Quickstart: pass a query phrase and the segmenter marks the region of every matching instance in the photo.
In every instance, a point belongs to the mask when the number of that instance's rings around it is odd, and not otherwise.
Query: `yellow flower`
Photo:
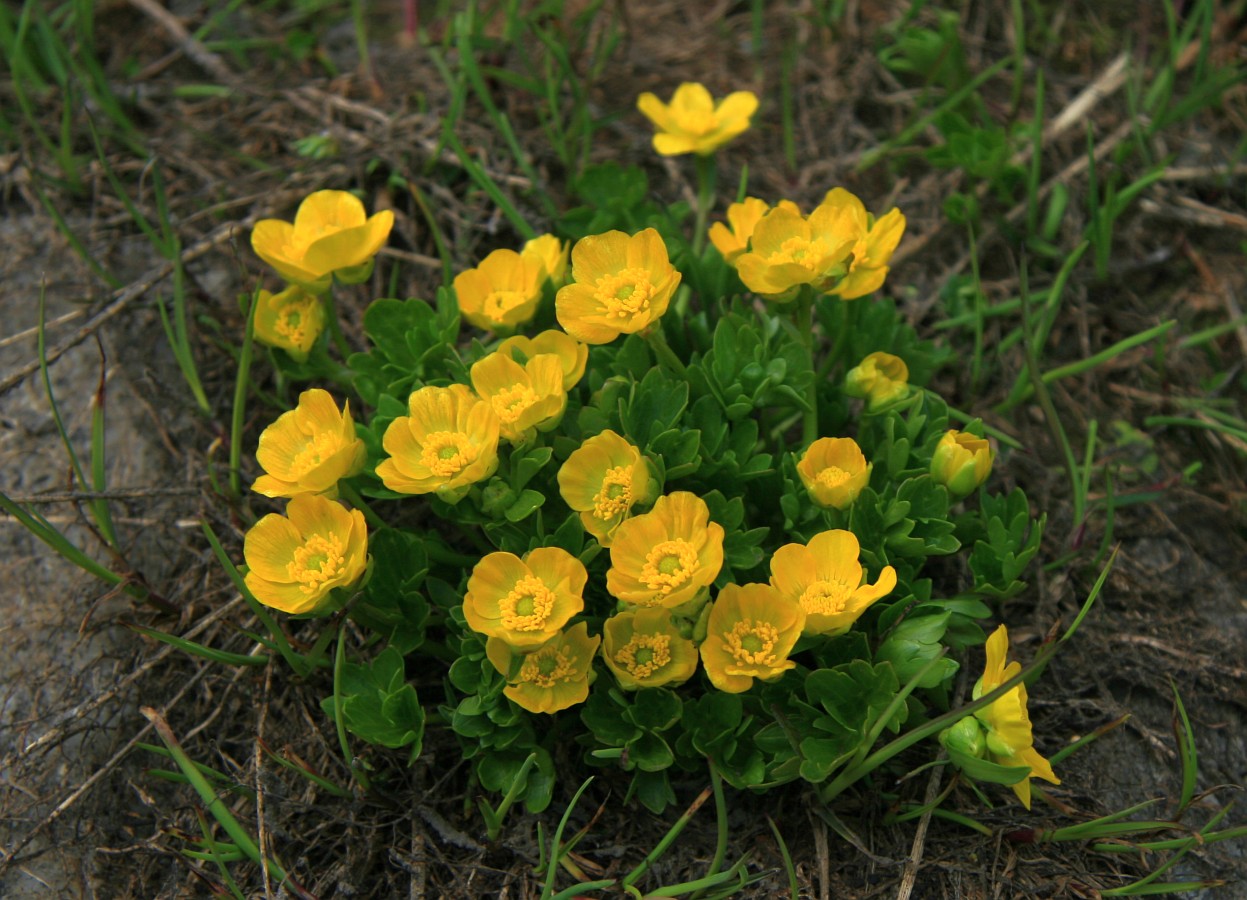
[[[546,432],[557,426],[566,408],[567,393],[563,386],[563,369],[558,357],[547,354],[532,356],[523,367],[508,354],[494,352],[472,365],[470,375],[475,392],[491,406],[500,422],[501,435],[513,444],[522,443],[530,437],[534,428]]]
[[[692,677],[697,667],[698,652],[692,641],[682,637],[673,622],[669,611],[662,608],[644,608],[622,612],[606,620],[603,626],[604,643],[602,657],[622,688],[630,690],[682,683]]]
[[[677,88],[669,105],[665,104],[654,94],[647,92],[638,96],[637,107],[658,129],[653,139],[653,147],[660,155],[669,156],[693,153],[708,155],[749,128],[751,118],[758,106],[758,98],[751,91],[734,92],[716,104],[708,90],[700,83],[683,83]]]
[[[314,612],[327,601],[333,589],[350,587],[364,574],[367,561],[367,532],[364,516],[360,510],[348,510],[337,502],[312,494],[300,494],[289,501],[285,515],[267,514],[245,534],[244,555],[248,571],[245,577],[246,586],[261,603],[291,614]]]
[[[446,387],[423,387],[409,396],[409,415],[396,418],[387,428],[382,441],[383,450],[390,456],[376,467],[376,473],[390,490],[408,494],[437,493],[450,501],[459,498],[468,487],[490,476],[498,466],[497,447],[501,425],[491,406],[478,398],[463,384]]]
[[[582,622],[551,638],[539,647],[529,652],[517,651],[500,638],[489,638],[486,644],[486,654],[491,663],[509,682],[503,693],[524,709],[536,713],[553,713],[587,700],[589,686],[594,679],[592,661],[601,640],[598,636],[588,637],[586,623]]]
[[[478,562],[469,578],[462,609],[469,626],[478,633],[502,639],[516,649],[533,649],[553,636],[584,607],[582,595],[587,579],[586,569],[578,559],[560,548],[536,548],[522,558],[506,552],[490,553]]]
[[[855,299],[870,293],[881,287],[889,270],[889,263],[905,229],[906,218],[895,208],[877,220],[867,212],[861,200],[843,188],[833,188],[824,198],[823,205],[832,207],[855,237],[847,272],[834,286],[824,289],[826,293],[838,295],[843,300]]]
[[[1029,766],[1030,774],[1011,787],[1025,807],[1029,810],[1031,798],[1030,777],[1040,777],[1054,784],[1060,784],[1049,762],[1034,749],[1032,728],[1027,709],[1027,692],[1024,684],[1020,683],[1015,687],[986,707],[975,712],[975,716],[987,730],[986,741],[987,752],[992,761],[1003,766]],[[987,694],[1015,676],[1021,669],[1021,664],[1015,661],[1006,665],[1008,638],[1006,626],[1002,625],[987,639],[985,672],[972,692],[975,699]]]
[[[607,573],[607,591],[620,600],[633,605],[674,608],[696,598],[701,590],[712,583],[722,567],[724,530],[720,525],[709,520],[709,509],[702,499],[689,492],[676,492],[659,498],[651,512],[624,521],[616,530],[610,549],[611,567]]]
[[[543,273],[540,263],[508,249],[497,249],[490,253],[476,268],[467,270],[455,276],[454,287],[462,316],[472,325],[487,331],[509,331],[531,319],[535,313],[541,297]]]
[[[759,221],[771,208],[764,200],[747,196],[742,202],[730,204],[727,211],[728,226],[718,222],[711,225],[708,234],[710,240],[720,252],[726,262],[734,265],[737,258],[747,250],[750,239]],[[775,208],[784,208],[800,216],[800,209],[789,200],[781,200]]]
[[[992,467],[994,453],[990,444],[986,439],[967,432],[949,430],[940,440],[933,455],[930,472],[936,480],[947,487],[951,494],[958,498],[966,496],[972,492],[986,480]]]
[[[531,339],[522,335],[507,338],[500,343],[496,352],[510,357],[522,365],[538,355],[549,354],[558,357],[562,369],[564,390],[569,390],[578,384],[585,371],[588,355],[588,347],[564,332],[554,329],[541,332]]]
[[[860,548],[858,539],[852,532],[837,529],[818,533],[805,545],[793,543],[782,546],[774,554],[770,563],[771,583],[785,599],[797,603],[806,614],[805,631],[812,634],[834,635],[846,631],[872,603],[889,593],[896,586],[896,571],[891,565],[884,567],[876,583],[868,584],[859,560]]]
[[[522,248],[520,254],[523,258],[539,264],[543,273],[540,281],[548,280],[558,287],[562,285],[565,279],[568,265],[570,245],[562,241],[552,234],[544,234],[527,241]]]
[[[748,251],[736,258],[736,266],[742,282],[752,291],[780,300],[789,299],[792,289],[807,284],[819,286],[834,268],[846,261],[857,238],[834,208],[823,203],[807,219],[793,208],[777,207],[764,215],[753,230]]]
[[[620,335],[641,331],[664,315],[682,275],[671,265],[665,244],[655,228],[647,228],[632,237],[618,230],[589,236],[577,242],[571,251],[572,283],[561,288],[556,295],[556,312],[560,325],[572,336],[588,344],[607,344]]]
[[[354,269],[368,264],[387,240],[393,224],[393,212],[386,209],[367,218],[362,202],[352,194],[343,191],[325,190],[312,193],[301,204],[292,223],[271,219],[259,221],[252,232],[252,246],[257,255],[290,281],[299,284],[325,286],[328,276],[337,271]]]
[[[722,692],[739,693],[750,689],[755,677],[770,682],[796,666],[788,657],[804,626],[806,615],[798,605],[782,597],[775,588],[764,584],[729,585],[720,591],[709,612],[706,637],[700,648],[703,665],[713,685]]]
[[[852,438],[818,438],[805,452],[797,465],[797,471],[813,500],[820,506],[844,509],[851,505],[868,483],[872,466],[867,463],[861,449]]]
[[[286,351],[295,362],[304,362],[325,326],[325,313],[320,299],[296,284],[276,294],[260,289],[257,298],[254,325],[254,338],[261,343]]]
[[[252,490],[270,497],[291,497],[304,493],[324,494],[336,498],[338,480],[360,473],[365,462],[366,448],[356,435],[347,400],[340,412],[331,396],[324,390],[312,389],[301,393],[296,408],[283,414],[260,434],[256,458],[265,473],[254,481]]]
[[[638,449],[613,431],[607,430],[587,439],[564,462],[557,475],[561,495],[571,509],[579,512],[586,531],[593,535],[602,547],[610,547],[615,530],[627,519],[635,503],[647,504],[657,492],[650,476],[648,464]]]
[[[869,409],[876,410],[904,397],[908,392],[908,369],[903,359],[885,352],[874,352],[865,357],[858,366],[849,371],[846,376],[845,391],[849,396],[867,398]]]

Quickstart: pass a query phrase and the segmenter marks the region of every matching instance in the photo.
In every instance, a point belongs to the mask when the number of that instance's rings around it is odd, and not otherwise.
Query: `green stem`
[[[321,297],[325,307],[325,314],[332,340],[335,346],[343,360],[348,359],[352,352],[341,329],[336,307],[332,286],[329,287]]]
[[[692,248],[692,255],[699,261],[707,238],[707,221],[710,210],[714,205],[716,189],[717,169],[714,155],[695,155],[697,182],[697,200]]]
[[[811,371],[816,369],[813,330],[813,298],[810,286],[802,286],[797,303],[797,327],[808,354]],[[813,378],[807,389],[807,401],[810,407],[803,415],[803,444],[808,447],[818,436],[817,388],[820,378]]]
[[[385,522],[371,507],[352,485],[345,481],[339,481],[338,488],[340,496],[350,502],[352,506],[360,510],[371,528],[377,530],[387,527]]]
[[[338,640],[335,653],[333,702],[335,725],[344,760],[349,770],[365,792],[369,791],[369,781],[361,767],[355,764],[347,736],[343,710],[343,698],[341,690],[342,673],[345,656],[345,620],[343,620],[337,630]]]
[[[669,346],[662,331],[661,322],[656,322],[642,334],[660,362],[677,374],[682,378],[686,377],[686,368],[684,364]]]

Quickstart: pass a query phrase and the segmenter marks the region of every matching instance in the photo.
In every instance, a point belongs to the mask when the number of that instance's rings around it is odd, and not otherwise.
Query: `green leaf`
[[[929,662],[943,651],[942,641],[952,612],[943,612],[933,615],[911,616],[900,623],[876,651],[875,660],[891,664],[900,683],[907,683]],[[944,658],[926,674],[917,686],[928,689],[933,688],[953,675],[958,668],[958,662]]]
[[[402,657],[423,643],[425,626],[428,616],[428,604],[419,590],[427,571],[427,559],[421,542],[414,534],[394,529],[382,529],[369,536],[369,550],[373,560],[372,574],[360,599],[351,609],[351,619],[382,636]]]
[[[402,653],[392,647],[387,647],[367,666],[349,663],[343,666],[341,682],[343,721],[348,730],[365,741],[394,749],[412,745],[408,764],[414,763],[421,750],[426,715],[419,703],[415,689],[405,681]],[[329,697],[322,701],[322,708],[332,716],[335,698]]]
[[[513,523],[519,522],[527,518],[545,503],[546,499],[545,495],[533,490],[525,489],[517,500],[505,512],[506,519]]]
[[[682,703],[678,695],[666,689],[644,689],[637,692],[634,700],[628,710],[628,717],[639,727],[647,730],[660,731],[669,728],[679,720],[682,708]]]

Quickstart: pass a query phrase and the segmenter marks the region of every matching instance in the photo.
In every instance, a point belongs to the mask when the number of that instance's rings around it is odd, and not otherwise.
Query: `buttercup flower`
[[[753,229],[748,250],[736,258],[736,266],[742,282],[752,291],[778,299],[788,299],[791,289],[807,284],[819,285],[835,267],[846,261],[858,237],[848,229],[841,212],[823,203],[806,218],[792,208],[778,207],[766,213]]]
[[[1006,766],[1029,766],[1030,774],[1011,787],[1021,802],[1029,810],[1031,798],[1030,777],[1040,777],[1054,784],[1060,784],[1049,762],[1034,749],[1032,728],[1027,709],[1028,698],[1025,685],[1020,683],[1003,696],[973,714],[986,729],[986,747],[989,758],[995,763]],[[986,664],[984,674],[973,689],[974,699],[990,692],[1015,676],[1021,669],[1021,664],[1015,661],[1006,665],[1008,638],[1006,626],[1001,625],[986,641]]]
[[[845,391],[849,396],[867,398],[869,410],[877,410],[908,394],[908,368],[902,358],[883,352],[876,352],[868,355],[846,375]]]
[[[454,287],[461,314],[472,325],[487,331],[509,331],[531,319],[535,313],[540,300],[544,274],[541,262],[507,249],[497,249],[492,252],[475,268],[459,273],[454,280]]]
[[[436,493],[450,500],[458,499],[470,486],[490,476],[498,466],[497,447],[501,425],[490,404],[478,399],[464,384],[447,387],[424,387],[411,394],[408,401],[409,415],[396,418],[387,428],[381,444],[389,457],[377,466],[376,473],[390,490],[408,494]]]
[[[655,229],[647,228],[632,237],[619,231],[587,236],[576,243],[571,252],[572,283],[561,288],[556,295],[556,313],[559,322],[567,333],[588,344],[608,344],[620,335],[641,331],[664,315],[682,275],[671,265],[664,242]]]
[[[246,586],[261,603],[291,614],[314,612],[327,601],[331,590],[350,587],[364,574],[367,561],[367,534],[364,516],[360,510],[348,510],[337,502],[314,494],[301,494],[290,499],[285,515],[267,514],[247,532],[244,541],[244,555],[248,571],[245,577]]]
[[[797,471],[813,500],[820,506],[843,509],[851,505],[868,483],[872,466],[867,463],[861,449],[852,438],[825,438],[815,440],[805,452],[797,465]]]
[[[592,669],[592,661],[601,640],[598,636],[588,637],[586,623],[581,622],[565,632],[554,636],[536,649],[528,652],[517,651],[500,638],[489,638],[486,644],[486,654],[491,663],[509,682],[503,693],[524,709],[536,713],[553,713],[585,701],[595,674]]]
[[[543,234],[526,242],[520,252],[521,257],[540,265],[543,273],[541,281],[549,280],[557,287],[562,285],[565,278],[568,265],[570,244],[562,241],[552,234]]]
[[[729,264],[735,264],[736,259],[748,249],[750,239],[759,221],[771,208],[764,200],[748,196],[742,202],[730,204],[727,211],[728,225],[718,222],[711,225],[708,232],[709,239]],[[789,200],[781,200],[775,208],[786,209],[800,216],[800,209]]]
[[[860,547],[857,537],[850,531],[837,529],[822,532],[814,536],[807,545],[792,543],[780,547],[770,560],[771,584],[785,599],[796,603],[807,614],[804,629],[807,633],[834,635],[846,631],[872,603],[889,593],[896,586],[896,571],[891,565],[883,568],[875,585],[867,584],[859,559]]]
[[[855,299],[877,290],[884,282],[889,269],[889,262],[905,229],[906,218],[895,208],[877,220],[867,212],[861,200],[844,188],[834,188],[824,197],[823,205],[833,208],[855,238],[847,270],[842,279],[824,292],[837,295],[844,300]]]
[[[698,652],[692,641],[682,637],[672,621],[670,612],[662,608],[641,608],[620,613],[606,620],[603,626],[604,641],[602,655],[621,687],[630,690],[682,683],[692,676],[697,666]]]
[[[950,430],[939,440],[931,464],[931,473],[936,480],[945,485],[954,497],[964,497],[971,493],[986,480],[991,469],[994,455],[991,445],[987,440],[971,433]]]
[[[366,448],[355,432],[347,400],[340,412],[331,396],[324,390],[312,389],[301,393],[296,408],[283,414],[261,433],[256,454],[257,460],[266,473],[255,480],[252,490],[270,497],[290,497],[304,493],[324,494],[335,498],[338,480],[360,473],[365,462]]]
[[[502,639],[516,649],[533,649],[554,635],[584,607],[582,595],[587,579],[587,570],[578,559],[559,547],[534,549],[522,558],[506,552],[490,553],[477,563],[469,579],[462,609],[469,626],[478,633]]]
[[[257,296],[254,325],[254,336],[257,341],[268,346],[284,350],[295,362],[304,362],[325,326],[325,313],[320,299],[298,285],[293,285],[276,294],[261,289]]]
[[[653,139],[653,147],[660,155],[668,156],[692,153],[708,155],[749,128],[751,118],[758,106],[758,99],[752,92],[742,91],[732,93],[716,104],[708,90],[700,83],[683,83],[677,88],[669,105],[665,104],[654,94],[647,92],[638,96],[637,107],[658,129]]]
[[[323,286],[332,273],[368,265],[388,238],[393,224],[393,211],[384,210],[367,218],[362,202],[352,194],[342,191],[326,190],[312,193],[301,203],[293,223],[272,219],[259,221],[251,233],[252,246],[257,255],[292,283]]]
[[[718,690],[738,694],[751,688],[754,677],[770,682],[796,666],[788,657],[805,623],[806,613],[796,604],[786,599],[773,587],[763,584],[728,584],[721,590],[711,607],[707,625],[707,636],[700,648],[703,664],[712,683]]]
[[[578,384],[585,371],[588,355],[588,347],[564,332],[551,328],[531,338],[520,335],[507,338],[500,343],[496,352],[511,357],[522,366],[538,355],[549,354],[557,357],[562,368],[564,389],[569,390]]]
[[[534,428],[545,432],[558,425],[566,406],[567,393],[563,386],[563,369],[558,357],[547,354],[536,355],[522,366],[508,354],[494,352],[472,365],[470,375],[475,392],[491,406],[500,422],[502,436],[513,444],[520,444],[530,436]]]
[[[659,498],[649,513],[626,520],[617,528],[610,548],[611,566],[607,573],[607,590],[621,601],[639,606],[660,606],[671,609],[695,598],[702,589],[710,585],[722,567],[724,529],[709,519],[709,509],[703,500],[690,492],[676,492]]]
[[[634,503],[648,504],[656,492],[651,478],[647,462],[638,449],[613,431],[607,430],[585,440],[581,446],[569,456],[557,474],[561,496],[570,508],[578,512],[586,530],[596,538],[602,547],[610,547],[615,531],[629,515]]]

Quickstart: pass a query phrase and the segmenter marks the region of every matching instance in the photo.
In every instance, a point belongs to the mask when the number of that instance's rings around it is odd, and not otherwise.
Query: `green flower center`
[[[647,588],[660,592],[665,595],[689,580],[698,565],[697,551],[690,542],[680,539],[661,542],[651,549],[642,568],[639,579]]]
[[[544,629],[555,604],[555,595],[540,579],[530,575],[519,579],[513,588],[499,603],[502,626],[514,631],[540,631]]]
[[[491,397],[491,403],[500,420],[506,424],[511,425],[518,421],[524,412],[538,401],[538,397],[531,387],[521,383],[517,383],[498,392]]]
[[[311,535],[302,546],[295,548],[291,559],[286,568],[289,579],[298,585],[302,593],[309,595],[319,595],[330,587],[329,582],[341,574],[345,560],[345,549],[342,541],[336,534],[324,535]]]
[[[552,688],[561,682],[570,680],[575,674],[572,667],[572,660],[566,648],[547,647],[527,655],[522,664],[517,679],[517,683],[529,683],[542,688]]]
[[[615,653],[615,662],[633,677],[639,680],[651,677],[670,662],[670,636],[663,634],[637,634]]]
[[[434,474],[443,478],[453,477],[472,461],[471,443],[465,434],[453,432],[434,432],[427,436],[422,449],[420,463]]]
[[[597,280],[594,290],[595,299],[600,304],[605,315],[615,319],[628,319],[648,311],[654,291],[649,279],[649,274],[646,269],[638,267],[624,269],[617,274],[603,276]]]
[[[607,470],[600,489],[594,497],[593,514],[598,519],[604,521],[625,515],[633,504],[632,487],[632,471],[630,466],[618,466]]]
[[[732,629],[723,636],[728,651],[738,665],[744,667],[774,667],[778,662],[774,649],[779,639],[778,629],[770,623],[748,619],[743,619],[733,625]]]

